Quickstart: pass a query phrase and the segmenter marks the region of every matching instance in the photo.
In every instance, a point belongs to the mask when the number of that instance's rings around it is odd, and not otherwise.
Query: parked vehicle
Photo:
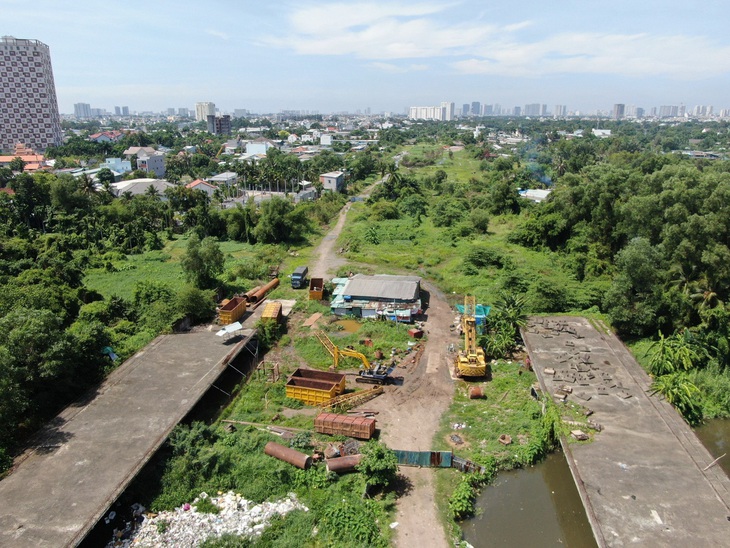
[[[307,286],[308,266],[301,266],[297,267],[291,277],[291,282],[292,288],[297,289],[304,288]]]

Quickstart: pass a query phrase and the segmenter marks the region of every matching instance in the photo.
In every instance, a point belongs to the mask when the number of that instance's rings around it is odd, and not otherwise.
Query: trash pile
[[[307,507],[300,503],[294,493],[289,493],[287,497],[279,501],[256,504],[231,491],[216,497],[210,497],[204,492],[190,504],[187,503],[174,510],[146,516],[138,529],[127,538],[116,538],[107,544],[107,548],[174,546],[184,548],[198,546],[208,538],[221,536],[225,534],[254,537],[260,535],[269,524],[270,519],[275,515],[285,515],[290,511],[300,509],[308,512]],[[217,514],[198,511],[195,506],[206,498],[220,510]]]

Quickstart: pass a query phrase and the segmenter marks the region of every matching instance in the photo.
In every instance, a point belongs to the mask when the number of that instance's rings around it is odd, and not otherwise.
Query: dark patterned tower
[[[43,151],[49,146],[62,144],[62,131],[53,75],[49,47],[41,41],[4,36],[0,41],[0,150],[11,154],[18,142],[38,151]]]

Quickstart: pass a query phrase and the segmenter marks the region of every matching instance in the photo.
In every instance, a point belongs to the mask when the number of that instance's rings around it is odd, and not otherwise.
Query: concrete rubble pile
[[[106,547],[144,547],[173,546],[182,548],[198,546],[210,537],[217,537],[227,534],[252,537],[259,536],[268,525],[272,517],[276,515],[283,516],[296,509],[308,511],[307,507],[300,503],[294,493],[289,493],[287,497],[279,501],[256,504],[231,491],[216,497],[210,497],[204,492],[190,504],[185,504],[173,511],[162,512],[153,517],[147,517],[139,528],[129,539],[112,541]],[[196,511],[196,504],[206,498],[221,510],[216,514]]]

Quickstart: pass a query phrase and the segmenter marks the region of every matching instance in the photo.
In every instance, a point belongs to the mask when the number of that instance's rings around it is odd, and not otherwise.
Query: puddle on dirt
[[[500,546],[511,547],[537,546],[544,547],[597,547],[592,531],[565,458],[561,451],[549,455],[543,462],[529,468],[500,473],[493,484],[483,490],[477,501],[478,516],[462,524],[463,537],[475,548]]]
[[[362,326],[362,324],[356,320],[352,319],[345,319],[334,322],[335,325],[340,326],[343,331],[349,333],[354,333],[358,331]]]
[[[721,467],[729,477],[730,475],[730,419],[716,419],[708,421],[701,426],[695,429],[695,433],[714,459],[721,458],[716,465]]]

